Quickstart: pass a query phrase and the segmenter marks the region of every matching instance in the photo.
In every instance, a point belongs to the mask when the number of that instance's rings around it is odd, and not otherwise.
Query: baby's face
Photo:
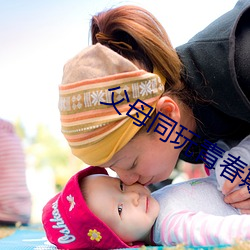
[[[92,212],[98,217],[116,233],[120,239],[127,243],[141,240],[143,241],[153,225],[159,213],[159,203],[150,195],[150,191],[145,187],[137,183],[130,186],[123,184],[120,179],[102,175],[93,175],[85,178],[85,185],[88,195],[88,205]]]

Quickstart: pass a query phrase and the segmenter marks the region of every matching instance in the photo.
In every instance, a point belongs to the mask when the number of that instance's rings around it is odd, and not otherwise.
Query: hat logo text
[[[53,218],[49,220],[52,222],[56,222],[56,225],[51,226],[56,229],[60,229],[62,230],[58,231],[64,235],[58,238],[58,243],[63,244],[67,244],[72,242],[76,239],[74,235],[70,234],[70,230],[69,229],[62,218],[61,219],[61,215],[58,209],[58,201],[55,201],[52,205],[53,210],[52,212]]]

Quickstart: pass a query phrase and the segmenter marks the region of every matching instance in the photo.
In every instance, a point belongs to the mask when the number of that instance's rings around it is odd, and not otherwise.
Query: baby
[[[167,186],[151,194],[149,190],[140,184],[134,184],[130,186],[124,185],[119,178],[109,177],[105,169],[97,167],[89,167],[77,173],[68,181],[63,190],[47,203],[43,211],[43,224],[49,241],[61,249],[102,249],[131,248],[143,245],[174,245],[181,243],[191,246],[202,246],[226,244],[232,244],[236,239],[245,240],[250,239],[250,215],[240,215],[239,211],[223,201],[224,197],[220,189],[225,178],[220,176],[222,170],[220,166],[222,159],[216,165],[215,170],[211,170],[209,177],[190,180],[182,183]],[[238,157],[238,152],[245,153],[244,161],[249,164],[250,138],[249,136],[236,147],[225,153],[225,156],[231,153]]]

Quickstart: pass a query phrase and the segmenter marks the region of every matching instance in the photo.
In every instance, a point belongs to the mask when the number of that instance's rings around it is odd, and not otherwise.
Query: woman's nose
[[[124,183],[127,185],[131,185],[137,182],[138,181],[140,176],[138,174],[134,173],[129,173],[129,171],[125,170],[124,170],[117,168],[113,167],[115,168],[111,168],[118,174],[119,177],[122,181]]]

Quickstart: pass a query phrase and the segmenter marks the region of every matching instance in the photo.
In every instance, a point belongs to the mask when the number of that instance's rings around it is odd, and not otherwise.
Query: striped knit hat
[[[62,131],[70,146],[74,155],[75,155],[88,165],[99,165],[104,163],[111,159],[113,155],[129,142],[149,117],[147,116],[152,113],[159,98],[164,91],[164,84],[159,75],[140,70],[131,62],[110,49],[98,43],[83,50],[65,65],[62,83],[59,87],[60,98],[59,99],[59,107],[61,118]]]

